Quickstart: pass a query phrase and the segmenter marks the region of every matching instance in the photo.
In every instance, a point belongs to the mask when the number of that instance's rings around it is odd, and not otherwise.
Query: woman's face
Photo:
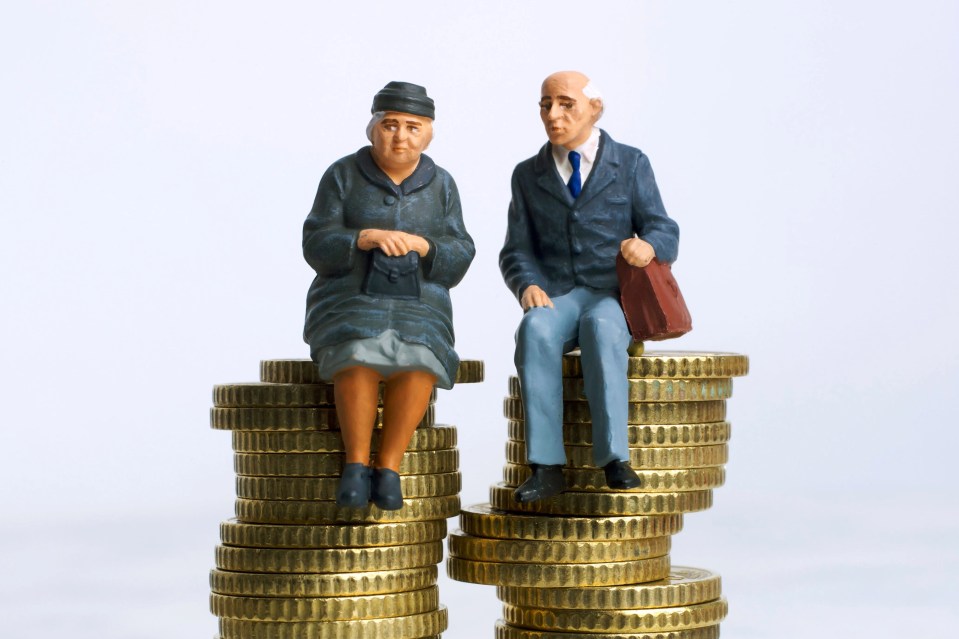
[[[382,120],[373,127],[371,134],[374,160],[384,169],[400,169],[415,168],[421,154],[428,146],[432,138],[432,120],[426,117],[398,112],[387,112]]]

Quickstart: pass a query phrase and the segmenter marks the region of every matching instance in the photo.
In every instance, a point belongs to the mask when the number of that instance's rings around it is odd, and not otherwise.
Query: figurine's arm
[[[359,231],[344,227],[344,201],[349,187],[346,172],[336,165],[332,165],[321,178],[313,206],[303,226],[303,253],[306,260],[319,275],[338,275],[349,271],[353,268],[356,254],[359,249],[357,242]]]
[[[500,269],[507,285],[526,310],[531,306],[553,306],[548,296],[541,287],[547,283],[535,255],[532,240],[533,230],[530,223],[528,207],[515,170],[512,179],[512,195],[508,213],[508,219],[506,239],[499,258]]]
[[[425,278],[439,283],[450,289],[462,280],[476,253],[474,243],[463,222],[461,202],[455,182],[449,177],[447,187],[445,211],[443,211],[443,227],[441,232],[428,234],[423,238],[428,244],[428,252],[424,255],[423,270]]]
[[[650,163],[645,155],[640,155],[637,165],[637,171],[632,198],[632,208],[633,226],[638,238],[632,238],[622,242],[621,249],[624,256],[632,265],[644,266],[654,257],[663,262],[670,263],[676,260],[678,252],[679,230],[678,224],[667,215]]]

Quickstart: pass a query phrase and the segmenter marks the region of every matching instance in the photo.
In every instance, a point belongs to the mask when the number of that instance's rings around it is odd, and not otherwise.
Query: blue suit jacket
[[[579,197],[574,199],[558,175],[548,141],[537,155],[519,164],[514,171],[506,241],[500,255],[500,267],[507,285],[519,299],[526,288],[533,284],[539,285],[550,297],[561,296],[577,286],[611,290],[619,288],[614,264],[621,242],[635,234],[652,245],[659,261],[672,263],[678,255],[679,226],[667,215],[648,159],[640,150],[614,141],[602,130],[596,160]]]

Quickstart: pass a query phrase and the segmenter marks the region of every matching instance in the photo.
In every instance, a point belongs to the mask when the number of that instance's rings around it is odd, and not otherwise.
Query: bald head
[[[562,71],[550,75],[543,81],[541,89],[540,112],[550,143],[574,150],[588,139],[594,125],[603,112],[603,101],[585,74],[575,71]]]

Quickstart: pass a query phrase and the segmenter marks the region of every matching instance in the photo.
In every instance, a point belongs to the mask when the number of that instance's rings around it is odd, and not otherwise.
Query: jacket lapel
[[[615,142],[611,140],[606,132],[601,129],[601,138],[596,160],[580,195],[576,200],[576,207],[581,208],[598,195],[607,187],[616,180],[620,163],[618,150]]]
[[[548,143],[541,148],[534,165],[537,176],[537,183],[539,187],[568,207],[572,207],[575,201],[566,185],[562,181],[556,169],[552,156],[551,145]]]

